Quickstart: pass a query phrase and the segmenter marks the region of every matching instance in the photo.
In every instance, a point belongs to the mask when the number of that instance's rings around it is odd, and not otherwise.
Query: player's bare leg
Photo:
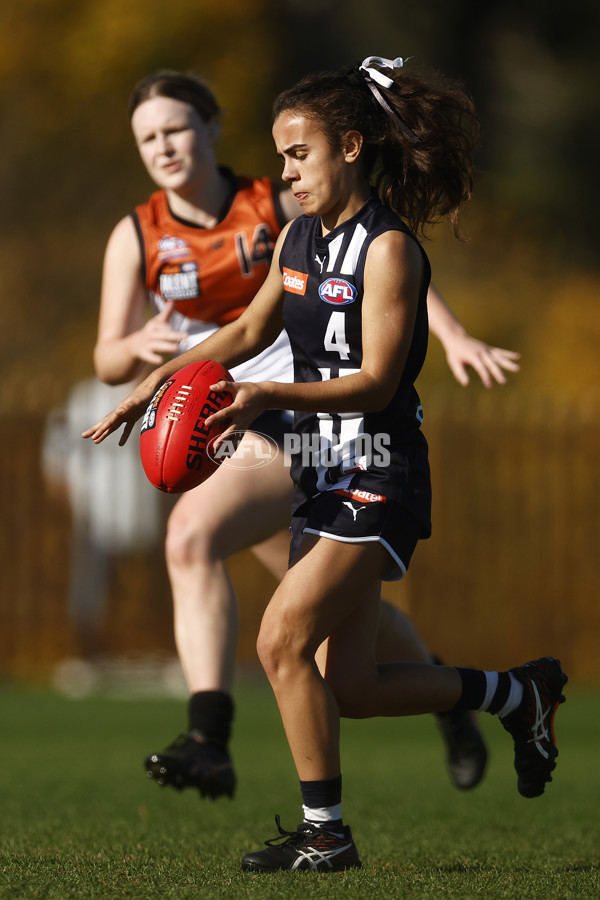
[[[329,871],[360,867],[360,859],[350,828],[342,821],[340,751],[340,709],[346,707],[353,714],[354,691],[363,692],[362,676],[367,675],[367,693],[374,680],[368,674],[387,667],[378,667],[375,660],[375,638],[379,622],[380,584],[375,575],[384,569],[386,551],[375,543],[347,544],[305,535],[301,557],[287,573],[266,610],[256,647],[274,692],[300,781],[304,819],[295,832],[285,832],[276,818],[282,841],[267,841],[267,848],[246,854],[241,863],[245,871],[270,871],[305,867],[307,859],[315,870],[319,859]],[[413,662],[405,666],[426,671],[425,681],[431,682],[429,697],[434,709],[450,706],[461,691],[458,671]],[[342,647],[348,634],[350,654],[342,653],[350,683],[347,692],[342,673],[334,667],[333,683],[329,673],[333,645],[339,642]],[[320,673],[314,656],[324,643],[328,644],[325,679]],[[416,690],[406,693],[405,702],[411,706],[419,696],[419,685],[415,684]],[[356,665],[358,680],[353,676]]]
[[[470,790],[477,786],[484,777],[488,759],[488,751],[479,726],[477,712],[465,709],[456,709],[434,715],[436,724],[443,738],[448,774],[453,784],[460,790]],[[381,601],[376,646],[376,659],[381,663],[401,660],[423,662],[441,662],[438,657],[433,656],[404,612],[388,603]]]
[[[147,773],[161,784],[171,784],[178,788],[197,787],[201,793],[216,797],[222,794],[233,795],[235,778],[228,750],[233,714],[231,693],[237,640],[237,604],[225,561],[229,556],[255,543],[260,543],[263,561],[271,550],[274,571],[281,570],[284,546],[290,544],[288,527],[291,496],[291,482],[280,453],[270,464],[252,468],[252,437],[247,435],[238,453],[243,465],[226,462],[202,485],[180,497],[170,517],[166,545],[167,562],[173,594],[176,644],[190,693],[188,731],[162,752],[151,754],[146,761]]]
[[[554,714],[564,699],[562,690],[567,680],[559,661],[547,656],[506,672],[489,672],[414,662],[377,664],[374,649],[379,616],[379,583],[373,577],[385,570],[384,549],[376,543],[349,544],[305,534],[300,557],[287,574],[265,612],[257,645],[259,655],[276,697],[283,724],[300,781],[305,819],[288,841],[308,847],[313,838],[322,841],[324,854],[329,834],[332,854],[353,851],[356,865],[360,864],[348,827],[343,823],[341,802],[340,715],[356,718],[376,716],[403,716],[456,708],[485,710],[498,716],[513,738],[519,792],[526,797],[538,797],[551,779],[558,754],[553,726]],[[277,854],[276,849],[247,854],[241,864],[250,871],[291,867],[271,857],[285,855],[285,843]],[[314,655],[326,644],[324,676],[319,670]]]
[[[487,765],[488,755],[487,748],[479,727],[477,713],[470,710],[454,709],[446,712],[435,712],[434,719],[443,739],[448,773],[454,785],[461,790],[472,789],[481,782]],[[379,610],[376,639],[376,658],[379,663],[403,661],[430,663],[439,661],[426,646],[408,616],[403,611],[383,600],[379,603]],[[316,659],[320,672],[324,674],[327,655],[327,643],[318,648]]]
[[[289,472],[283,465],[280,455],[265,467],[252,468],[249,453],[245,452],[243,458],[247,464],[235,467],[226,461],[205,483],[180,497],[170,517],[166,543],[167,564],[173,592],[176,642],[190,692],[202,690],[231,690],[237,633],[237,616],[235,596],[226,565],[229,556],[252,545],[264,542],[262,558],[266,559],[269,544],[278,531],[283,532],[274,543],[281,557],[281,546],[289,544],[288,532],[291,491]]]
[[[266,540],[258,544],[254,545],[251,549],[254,555],[275,578],[279,582],[283,579],[288,567],[290,538],[289,527],[286,527]],[[288,521],[289,519],[289,505],[286,511]]]
[[[368,715],[405,715],[452,708],[460,694],[460,679],[455,669],[418,663],[405,663],[377,667],[374,650],[379,614],[379,583],[372,574],[383,570],[386,551],[378,544],[343,544],[327,539],[308,536],[305,540],[310,549],[288,572],[265,612],[257,646],[260,658],[274,691],[300,778],[308,781],[332,778],[339,774],[339,710],[353,717]],[[316,651],[329,634],[325,678],[321,676],[314,660]],[[323,596],[323,584],[328,592]]]

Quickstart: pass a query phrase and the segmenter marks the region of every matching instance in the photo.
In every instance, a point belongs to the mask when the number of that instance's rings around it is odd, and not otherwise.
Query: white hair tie
[[[373,63],[378,65],[378,66],[392,70],[402,68],[405,62],[403,58],[399,57],[393,60],[388,59],[376,56],[370,56],[363,60],[359,70],[366,72],[369,77],[378,84],[388,89],[394,84],[393,79],[386,76],[376,69],[372,68]]]
[[[394,86],[394,80],[383,74],[378,70],[371,67],[374,63],[384,68],[395,70],[403,67],[406,60],[400,57],[392,60],[376,56],[372,56],[365,59],[359,67],[359,71],[363,74],[367,85],[379,105],[397,124],[412,143],[417,143],[421,141],[391,107],[378,89],[377,85],[389,89]]]

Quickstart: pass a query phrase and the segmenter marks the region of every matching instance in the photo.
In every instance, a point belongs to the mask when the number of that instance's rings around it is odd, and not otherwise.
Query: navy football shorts
[[[419,540],[428,536],[429,532],[407,509],[398,503],[369,492],[347,489],[322,492],[298,510],[305,515],[293,515],[291,527],[290,566],[294,563],[299,551],[303,534],[313,534],[346,543],[377,541],[383,545],[391,558],[381,578],[386,581],[398,581],[406,574],[412,555]]]
[[[254,420],[250,429],[254,433],[262,435],[273,441],[281,448],[284,444],[284,435],[293,432],[293,414],[284,410],[267,410],[262,413]]]

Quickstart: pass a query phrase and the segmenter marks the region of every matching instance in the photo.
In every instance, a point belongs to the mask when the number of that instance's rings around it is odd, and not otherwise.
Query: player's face
[[[304,213],[311,216],[334,217],[345,209],[353,184],[353,180],[343,152],[332,147],[315,120],[290,111],[281,113],[273,123],[273,135],[278,156],[282,159],[284,165],[282,179],[289,184]]]
[[[195,185],[207,175],[212,175],[215,165],[214,146],[218,131],[216,123],[206,123],[191,105],[175,99],[157,96],[141,103],[133,113],[131,122],[133,132],[141,158],[150,176],[158,187],[178,191]]]

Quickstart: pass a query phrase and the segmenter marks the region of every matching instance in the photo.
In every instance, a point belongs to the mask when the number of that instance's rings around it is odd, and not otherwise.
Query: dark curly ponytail
[[[472,152],[479,139],[480,127],[472,102],[460,86],[428,76],[407,73],[400,60],[393,61],[370,57],[361,67],[357,64],[332,73],[321,73],[305,77],[294,87],[281,93],[273,105],[273,119],[286,110],[293,110],[318,121],[329,142],[336,148],[341,147],[344,135],[353,130],[361,132],[364,142],[362,156],[366,174],[384,204],[400,215],[417,234],[422,234],[426,226],[446,216],[450,219],[454,232],[458,236],[458,215],[461,205],[470,198],[472,190]]]

